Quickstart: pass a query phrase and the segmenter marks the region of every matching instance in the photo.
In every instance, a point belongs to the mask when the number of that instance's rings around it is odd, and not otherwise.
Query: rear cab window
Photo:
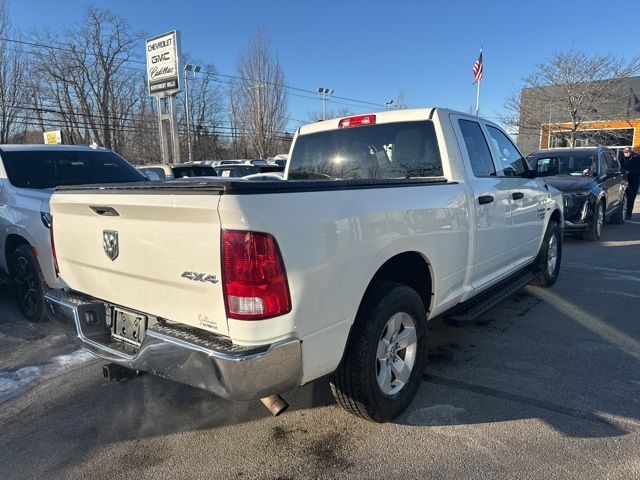
[[[443,176],[443,167],[433,122],[429,121],[412,121],[371,125],[359,127],[345,128],[301,135],[296,139],[289,163],[288,178],[300,180],[310,179],[319,180],[384,179],[404,179]]]
[[[53,150],[3,150],[1,155],[9,181],[13,186],[20,188],[48,189],[66,185],[73,185],[138,182],[147,181],[146,177],[120,156],[110,151],[102,150],[72,150],[57,149]]]

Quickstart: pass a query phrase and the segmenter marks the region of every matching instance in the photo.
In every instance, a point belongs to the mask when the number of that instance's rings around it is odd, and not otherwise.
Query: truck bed
[[[432,184],[454,183],[443,177],[426,177],[407,179],[367,179],[345,180],[311,180],[251,181],[236,179],[213,178],[209,179],[176,180],[164,182],[149,182],[122,184],[109,184],[74,186],[63,186],[56,188],[55,192],[68,193],[106,193],[125,192],[129,194],[208,194],[212,195],[229,194],[269,194],[294,192],[317,191],[380,188],[393,188],[401,186],[420,186]]]

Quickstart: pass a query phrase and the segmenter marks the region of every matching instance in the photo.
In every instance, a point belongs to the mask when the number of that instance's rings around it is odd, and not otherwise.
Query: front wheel
[[[620,205],[618,209],[615,214],[611,218],[611,223],[616,224],[625,224],[625,219],[627,212],[628,201],[626,191],[623,191],[621,200]]]
[[[18,307],[25,318],[33,323],[47,319],[44,296],[47,289],[47,285],[42,273],[36,257],[31,246],[24,245],[17,248],[14,252],[11,258],[11,278],[16,290],[16,298]]]
[[[594,210],[594,216],[593,221],[590,226],[588,231],[582,235],[583,240],[594,241],[599,240],[601,237],[605,219],[604,206],[602,202],[598,201],[595,206]]]
[[[549,287],[555,283],[559,274],[562,255],[562,232],[557,222],[551,221],[548,226],[544,236],[542,245],[534,265],[542,274],[531,283],[538,286]]]
[[[349,412],[364,419],[380,422],[389,421],[406,409],[414,397],[421,383],[427,356],[426,342],[427,320],[425,307],[418,293],[410,287],[392,282],[379,282],[370,288],[360,308],[342,361],[335,373],[331,382],[332,391],[338,403]]]

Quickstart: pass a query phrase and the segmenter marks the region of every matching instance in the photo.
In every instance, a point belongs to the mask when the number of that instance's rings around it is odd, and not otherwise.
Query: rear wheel
[[[622,198],[621,203],[618,209],[615,214],[611,218],[611,224],[621,224],[625,223],[625,218],[627,210],[628,201],[626,191],[622,192]]]
[[[36,257],[31,246],[27,245],[22,245],[15,250],[11,258],[11,278],[15,287],[17,304],[21,312],[26,319],[32,322],[37,322],[47,319],[44,297],[47,289],[47,285],[41,271]]]
[[[562,253],[562,232],[557,222],[551,221],[547,227],[541,248],[535,263],[535,267],[541,271],[541,275],[530,284],[545,287],[551,287],[556,281],[558,276],[561,263]]]
[[[349,412],[364,419],[380,422],[389,421],[406,409],[414,397],[421,383],[426,361],[426,312],[424,304],[416,291],[404,285],[391,282],[379,282],[369,290],[360,308],[342,361],[335,373],[331,382],[332,391],[338,403]]]
[[[582,235],[583,240],[594,241],[599,240],[601,237],[605,219],[604,214],[604,206],[602,202],[598,201],[595,206],[594,216],[593,221],[590,226],[588,231]]]

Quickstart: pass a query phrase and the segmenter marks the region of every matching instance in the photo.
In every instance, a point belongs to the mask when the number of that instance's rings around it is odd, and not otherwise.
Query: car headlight
[[[581,202],[588,198],[591,192],[589,191],[577,191],[575,192],[563,193],[563,199],[565,206]]]
[[[587,190],[588,191],[580,191],[565,193],[563,195],[563,200],[566,217],[575,219],[574,221],[584,222],[588,213],[589,199],[591,192]]]

